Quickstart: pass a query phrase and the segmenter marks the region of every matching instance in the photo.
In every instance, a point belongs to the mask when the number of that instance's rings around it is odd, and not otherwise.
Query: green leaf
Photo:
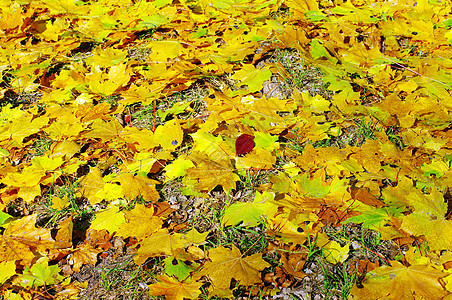
[[[6,149],[0,148],[0,158],[5,158],[9,156],[10,154],[8,150]]]
[[[275,143],[278,139],[278,136],[267,133],[259,132],[255,132],[254,135],[254,140],[256,147],[261,147],[270,151],[275,149]]]
[[[192,102],[189,102],[185,103],[181,103],[183,104],[177,103],[172,107],[169,109],[162,111],[163,110],[158,110],[157,115],[163,120],[165,120],[168,114],[172,114],[175,115],[183,113],[185,110]]]
[[[155,6],[154,7],[158,8],[163,7],[167,5],[172,3],[172,0],[156,0],[151,3]]]
[[[15,261],[4,261],[0,263],[0,284],[2,284],[11,277],[16,274],[15,270],[16,268]]]
[[[263,82],[270,80],[272,73],[269,69],[265,68],[262,69],[256,68],[251,64],[247,64],[242,67],[242,69],[236,72],[231,78],[236,80],[240,80],[242,85],[248,85],[248,92],[254,93],[262,89]]]
[[[0,212],[0,226],[1,228],[3,224],[6,224],[4,223],[13,217],[8,214],[1,211]]]
[[[177,259],[171,256],[170,256],[164,259],[165,266],[165,273],[169,276],[176,276],[176,278],[180,281],[185,280],[190,274],[190,273],[200,266],[199,265],[198,263],[190,262],[185,262]]]
[[[322,13],[319,11],[307,11],[306,13],[305,11],[305,16],[309,19],[314,22],[325,20],[328,20],[327,16]]]
[[[363,214],[349,218],[342,223],[346,224],[352,222],[358,224],[362,223],[364,228],[371,229],[377,229],[385,225],[390,221],[391,217],[398,217],[402,216],[402,209],[393,207],[391,206],[379,208],[372,207],[370,206],[364,205],[355,210],[360,212]]]
[[[22,276],[20,278],[22,286],[27,287],[35,287],[47,285],[51,285],[59,282],[65,278],[58,273],[62,270],[56,265],[49,266],[47,258],[40,260],[36,263],[30,268],[26,266]]]
[[[228,207],[225,212],[222,219],[222,225],[225,226],[231,225],[235,225],[243,221],[244,225],[249,226],[256,226],[262,222],[262,216],[273,217],[277,211],[277,206],[268,201],[274,199],[274,193],[265,192],[261,193],[257,192],[254,202],[249,202],[243,203],[241,202],[235,203]]]
[[[311,48],[311,54],[313,59],[318,59],[324,57],[331,61],[335,63],[337,63],[337,59],[331,56],[324,46],[316,39],[315,39],[310,42]]]
[[[312,180],[308,179],[308,176],[306,172],[302,175],[297,177],[299,178],[298,182],[303,190],[305,191],[307,195],[312,197],[321,198],[326,195],[329,194],[330,190],[330,186],[325,186],[323,185],[324,181],[319,178],[316,178]]]
[[[138,28],[144,27],[147,28],[155,28],[170,22],[170,18],[166,16],[158,15],[160,14],[154,14],[156,15],[152,15],[144,17],[143,17],[141,22],[139,23]]]

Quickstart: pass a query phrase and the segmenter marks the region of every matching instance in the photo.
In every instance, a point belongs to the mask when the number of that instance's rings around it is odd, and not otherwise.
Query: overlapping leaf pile
[[[451,168],[451,84],[452,80],[450,3],[435,1],[335,1],[212,1],[50,1],[1,1],[0,6],[2,100],[0,137],[2,233],[0,244],[0,280],[5,299],[26,299],[50,286],[56,299],[75,298],[83,286],[66,275],[79,271],[83,264],[96,264],[99,254],[109,248],[112,235],[135,239],[135,262],[142,265],[149,257],[165,256],[171,261],[192,261],[183,278],[175,278],[169,270],[150,286],[151,295],[165,295],[169,299],[197,298],[206,282],[211,295],[232,297],[231,280],[246,287],[262,283],[261,271],[270,265],[259,254],[247,255],[234,246],[208,249],[202,245],[208,234],[167,225],[168,208],[158,191],[155,174],[164,172],[165,182],[180,178],[185,195],[204,198],[216,187],[231,192],[247,171],[273,170],[268,183],[260,187],[253,202],[235,203],[225,210],[223,227],[242,221],[250,227],[263,222],[280,247],[291,250],[316,235],[324,249],[343,248],[327,242],[322,225],[354,222],[379,231],[385,239],[393,239],[401,244],[423,243],[421,255],[412,248],[389,266],[378,267],[368,274],[361,288],[354,288],[353,294],[362,298],[410,299],[416,297],[440,299],[452,291],[449,267],[452,260],[450,206]],[[274,75],[287,76],[265,56],[276,48],[296,48],[308,64],[322,69],[330,94],[322,96],[295,89],[287,100],[263,95],[261,86]],[[235,89],[212,87],[205,100],[206,108],[203,118],[177,117],[192,109],[187,105],[164,114],[160,122],[150,129],[130,126],[130,120],[121,119],[133,105],[157,104],[161,99],[217,76],[227,75],[237,82]],[[74,241],[73,229],[83,217],[70,215],[53,230],[36,225],[37,215],[24,212],[20,219],[5,214],[18,197],[28,204],[49,196],[54,210],[66,212],[77,206],[105,207],[90,224],[84,240]],[[357,117],[367,117],[383,129],[360,146],[314,148],[313,143],[339,137]],[[255,147],[251,152],[236,156],[235,141],[243,133],[254,137]],[[76,195],[54,194],[55,188],[75,179],[79,185]],[[282,264],[286,273],[299,277],[288,261],[304,261],[305,255],[289,255]],[[130,211],[118,206],[141,196],[149,205],[138,204]],[[44,138],[52,144],[44,153],[34,153],[36,144]],[[304,147],[300,153],[287,145],[293,140]],[[388,137],[389,130],[398,135],[401,142],[394,144]],[[326,208],[336,213],[337,218],[324,216]]]

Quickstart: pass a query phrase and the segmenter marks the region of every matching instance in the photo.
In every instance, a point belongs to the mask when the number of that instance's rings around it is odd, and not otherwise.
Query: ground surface
[[[439,1],[334,1],[101,1],[4,1],[0,3],[1,84],[0,141],[0,290],[2,299],[365,299],[448,299],[451,295],[451,177],[451,33],[450,4]]]

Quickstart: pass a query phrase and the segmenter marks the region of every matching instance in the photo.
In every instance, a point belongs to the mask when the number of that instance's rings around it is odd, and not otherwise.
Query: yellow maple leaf
[[[158,126],[154,134],[154,140],[159,143],[165,150],[173,151],[182,144],[183,134],[180,124],[178,119],[174,119],[167,122],[162,126]]]
[[[15,261],[2,261],[4,262],[0,262],[0,284],[2,284],[11,277],[16,274],[15,268],[16,269]]]
[[[96,214],[96,218],[91,224],[90,229],[100,230],[105,229],[110,233],[118,231],[120,225],[124,223],[125,221],[124,213],[119,211],[119,209],[117,206],[113,206],[97,213]]]
[[[149,237],[144,238],[142,242],[140,242],[139,247],[134,258],[135,262],[138,264],[145,262],[147,258],[157,256],[165,255],[177,257],[177,253],[186,246],[186,240],[182,238],[184,235],[177,233],[170,234],[166,228],[163,229],[161,229],[154,233]]]
[[[237,174],[233,173],[234,168],[232,164],[230,159],[226,158],[219,160],[213,161],[204,155],[198,155],[194,154],[190,157],[195,164],[196,164],[196,168],[191,168],[186,170],[187,174],[190,178],[198,181],[198,189],[204,191],[209,191],[216,187],[217,185],[221,185],[225,190],[229,190],[235,187],[236,181],[240,180]]]
[[[82,196],[87,198],[91,204],[95,204],[101,201],[103,198],[99,198],[97,193],[102,190],[105,185],[104,181],[102,179],[101,171],[96,168],[90,168],[90,172],[81,180],[82,187],[80,189]]]
[[[121,184],[122,188],[122,192],[125,197],[130,200],[140,196],[147,201],[151,201],[155,202],[161,197],[154,186],[159,182],[154,180],[150,179],[145,176],[141,176],[139,175],[135,176],[129,173],[122,173],[117,179]]]
[[[380,267],[367,274],[366,278],[363,282],[364,288],[359,289],[355,286],[351,291],[353,295],[359,299],[415,299],[415,296],[433,300],[440,299],[448,293],[442,286],[439,281],[440,277],[444,277],[449,274],[428,265],[416,265],[407,267],[396,261],[391,261],[392,266],[386,266]]]
[[[58,225],[58,231],[55,237],[55,248],[57,249],[68,248],[72,246],[73,224],[73,219],[71,215],[70,217],[63,221]]]
[[[182,44],[178,41],[153,41],[148,44],[148,46],[152,49],[152,53],[153,52],[151,57],[153,61],[159,61],[166,62],[167,60],[168,59],[172,59],[177,57],[182,53],[183,49]]]
[[[37,252],[41,252],[43,253],[48,249],[53,249],[54,241],[51,236],[50,230],[43,228],[39,228],[35,227],[37,215],[29,215],[9,224],[2,236],[0,236],[0,260],[5,261],[13,261],[17,260],[22,261],[23,266],[29,263],[35,258]]]
[[[323,250],[325,257],[329,262],[333,264],[342,263],[348,258],[349,254],[349,244],[344,245],[343,247],[338,243],[336,241],[332,241],[331,243],[326,246]]]
[[[23,142],[24,138],[38,132],[40,129],[48,124],[49,120],[47,117],[43,116],[36,118],[35,119],[32,115],[28,115],[14,120],[10,123],[5,132],[0,133],[0,140],[11,139],[19,146],[23,146]]]
[[[65,196],[63,198],[57,197],[52,197],[52,205],[51,207],[57,210],[61,210],[69,205],[69,201],[67,195],[63,195]]]
[[[149,292],[151,296],[160,296],[164,295],[167,300],[175,300],[192,299],[196,299],[201,293],[200,288],[203,284],[199,282],[180,282],[176,279],[172,277],[166,275],[162,275],[157,278],[158,282],[154,284],[149,285]]]
[[[265,268],[271,266],[262,259],[262,254],[258,253],[247,257],[243,257],[238,248],[233,245],[231,250],[221,246],[210,250],[208,255],[211,261],[206,262],[203,269],[201,271],[200,275],[209,277],[212,281],[214,288],[222,290],[229,289],[232,278],[234,278],[239,284],[248,286],[262,282],[260,272]]]
[[[259,69],[254,67],[254,65],[250,64],[246,64],[230,78],[237,80],[240,80],[242,85],[248,85],[248,92],[253,93],[258,91],[262,89],[264,81],[270,80],[272,73],[268,68]]]
[[[140,240],[145,237],[151,235],[161,228],[163,221],[160,217],[154,216],[154,209],[152,206],[148,208],[144,205],[138,203],[132,211],[127,211],[124,213],[126,221],[125,223],[120,224],[116,234],[125,237],[133,236]]]

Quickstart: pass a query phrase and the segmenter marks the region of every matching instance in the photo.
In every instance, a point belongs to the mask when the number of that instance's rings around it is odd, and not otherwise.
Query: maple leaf
[[[414,207],[414,212],[401,218],[402,222],[401,228],[405,231],[413,235],[420,236],[424,236],[432,250],[441,250],[450,249],[452,245],[451,241],[448,237],[452,232],[452,221],[446,219],[445,217],[447,213],[447,204],[444,200],[443,194],[434,188],[429,195],[425,195],[417,189],[412,188],[410,193],[405,198],[406,203]]]
[[[51,237],[50,229],[40,228],[35,227],[37,215],[31,215],[22,218],[14,222],[9,223],[0,239],[0,260],[5,261],[12,261],[19,260],[25,265],[31,262],[39,252],[44,253],[47,249],[53,249],[54,241]]]
[[[182,239],[183,235],[178,233],[170,234],[166,228],[165,229],[161,229],[154,233],[149,237],[144,238],[139,244],[139,247],[134,258],[135,262],[139,264],[143,263],[147,258],[161,255],[165,255],[177,257],[178,251],[183,248],[187,245],[185,239]]]
[[[342,222],[345,224],[352,222],[357,224],[362,223],[365,228],[372,229],[376,229],[380,228],[385,225],[390,223],[391,218],[396,217],[402,217],[402,209],[393,207],[393,206],[377,208],[370,206],[365,205],[361,205],[353,209],[358,212],[362,214],[360,215],[351,217]]]
[[[4,284],[6,280],[7,280],[11,277],[16,274],[16,268],[15,261],[4,261],[0,262],[0,284]]]
[[[95,265],[97,262],[97,255],[104,250],[95,247],[95,246],[89,243],[84,243],[76,248],[70,255],[68,258],[68,263],[71,265],[74,272],[79,272],[81,268],[84,264]]]
[[[38,170],[32,167],[24,168],[21,173],[17,172],[12,172],[7,174],[2,180],[2,182],[10,187],[20,187],[18,197],[21,197],[25,202],[30,202],[34,200],[35,196],[39,195],[41,190],[39,184],[44,174],[42,170]]]
[[[192,161],[196,164],[196,168],[191,168],[186,170],[187,174],[189,177],[198,181],[197,188],[202,191],[210,191],[218,185],[222,185],[225,190],[229,190],[235,186],[235,182],[240,179],[237,174],[233,173],[234,168],[232,164],[230,159],[225,159],[213,161],[202,155],[192,155],[191,157]]]
[[[78,245],[76,249],[69,249],[68,263],[72,266],[73,271],[79,272],[81,268],[84,264],[95,265],[97,262],[97,258],[98,254],[102,252],[107,250],[111,245],[109,242],[112,236],[112,234],[107,233],[106,229],[97,231],[98,230],[89,229],[87,232],[87,237],[82,245]]]
[[[165,273],[170,276],[176,276],[176,278],[180,281],[182,281],[189,277],[191,272],[192,272],[197,269],[200,265],[200,264],[187,261],[187,263],[184,262],[186,261],[179,260],[173,257],[169,256],[164,260],[165,266]]]
[[[68,160],[76,153],[81,149],[80,145],[73,141],[64,140],[59,142],[52,144],[51,149],[50,147],[51,153],[48,158],[57,158],[62,157],[64,161]]]
[[[163,223],[162,219],[154,215],[154,209],[152,206],[148,208],[141,204],[137,204],[134,209],[125,212],[124,215],[126,222],[120,224],[116,234],[125,237],[133,236],[140,240],[145,237],[151,235],[161,228]]]
[[[154,180],[150,179],[145,176],[141,176],[139,175],[135,176],[129,173],[123,173],[116,179],[121,183],[123,195],[128,199],[133,199],[140,196],[147,201],[151,201],[155,202],[161,197],[154,186],[159,182]]]
[[[248,85],[248,92],[253,93],[262,89],[263,82],[270,80],[272,73],[268,68],[259,69],[255,68],[253,64],[247,64],[232,76],[230,77],[233,79],[240,80],[242,85]]]
[[[223,140],[220,135],[219,137],[207,132],[199,131],[191,135],[194,140],[194,145],[193,150],[197,152],[204,153],[212,160],[223,159],[227,156],[233,156],[234,153]]]
[[[249,153],[244,157],[237,157],[236,162],[236,167],[239,169],[250,169],[248,168],[264,169],[271,168],[274,163],[276,162],[276,158],[272,155],[270,151],[262,148],[258,148],[253,151]]]
[[[299,185],[301,188],[306,194],[306,195],[310,197],[321,198],[330,193],[330,186],[326,186],[324,185],[324,181],[319,178],[309,179],[307,173],[302,174],[304,175],[298,176],[297,180]]]
[[[57,265],[48,266],[48,258],[40,258],[31,268],[26,266],[22,274],[17,277],[14,281],[25,287],[34,287],[46,285],[50,285],[54,284],[63,280],[64,278],[63,276],[59,275],[60,269]]]
[[[209,232],[200,233],[196,228],[191,229],[191,230],[184,234],[184,237],[187,241],[187,245],[196,244],[203,244],[209,233]]]
[[[263,222],[264,216],[269,217],[273,217],[279,208],[268,200],[274,200],[274,193],[265,192],[261,193],[257,192],[255,198],[253,202],[240,203],[240,202],[233,204],[226,209],[222,218],[222,222],[223,226],[235,225],[243,221],[245,226],[256,226]]]
[[[166,165],[164,169],[165,173],[165,182],[167,182],[178,177],[184,176],[186,174],[186,170],[195,166],[192,161],[184,157],[180,156],[178,158],[174,160],[171,164]]]
[[[271,234],[275,234],[277,238],[287,243],[303,244],[309,236],[317,234],[320,229],[320,226],[314,226],[318,223],[318,218],[315,214],[311,213],[297,213],[297,218],[289,218],[283,215],[277,215],[274,217],[268,219],[268,227],[272,229]]]
[[[71,215],[70,217],[63,221],[58,225],[58,231],[55,237],[55,248],[68,248],[72,246],[73,223],[73,219]]]
[[[103,229],[107,230],[111,233],[118,231],[120,225],[124,223],[125,221],[124,213],[120,211],[117,206],[113,206],[101,211],[96,213],[96,219],[91,222],[91,229],[99,230],[103,230]]]
[[[323,253],[325,257],[329,262],[333,264],[342,263],[348,258],[349,254],[349,243],[342,247],[339,243],[335,242],[337,241],[332,241],[331,243],[326,246],[323,250]]]
[[[101,138],[105,142],[113,142],[113,144],[117,143],[125,139],[123,138],[129,134],[118,121],[116,118],[114,118],[107,122],[100,119],[96,119],[91,125],[91,131],[83,135],[86,137],[97,138]]]
[[[11,138],[18,146],[23,146],[23,142],[24,138],[38,132],[41,128],[48,124],[49,120],[48,118],[43,116],[41,117],[35,118],[31,115],[27,115],[19,119],[19,118],[14,120],[6,127],[6,131],[0,133],[0,139],[2,140]]]
[[[98,197],[97,193],[102,190],[105,185],[105,183],[102,179],[101,171],[99,169],[90,167],[90,172],[81,180],[82,186],[80,189],[80,191],[84,197],[88,198],[88,199],[91,204],[95,204],[101,201],[103,199]]]
[[[193,299],[197,298],[201,293],[200,288],[202,285],[202,283],[194,282],[180,282],[176,279],[172,277],[166,275],[162,275],[157,278],[158,282],[154,284],[149,285],[149,292],[151,296],[159,296],[164,295],[169,300],[174,300]]]
[[[350,293],[359,299],[415,299],[415,297],[421,297],[425,299],[441,299],[449,293],[442,287],[439,281],[440,277],[445,277],[447,274],[428,265],[415,265],[407,267],[396,261],[392,261],[392,267],[388,266],[379,267],[367,274],[366,278],[363,282],[364,288],[359,289],[355,286]]]
[[[243,257],[238,248],[233,245],[231,250],[222,246],[209,250],[209,257],[211,261],[206,262],[200,273],[200,276],[206,276],[211,279],[215,289],[225,290],[229,289],[231,281],[234,278],[239,284],[247,286],[253,285],[262,282],[260,272],[265,268],[271,266],[262,259],[262,253],[257,253],[247,257]]]

